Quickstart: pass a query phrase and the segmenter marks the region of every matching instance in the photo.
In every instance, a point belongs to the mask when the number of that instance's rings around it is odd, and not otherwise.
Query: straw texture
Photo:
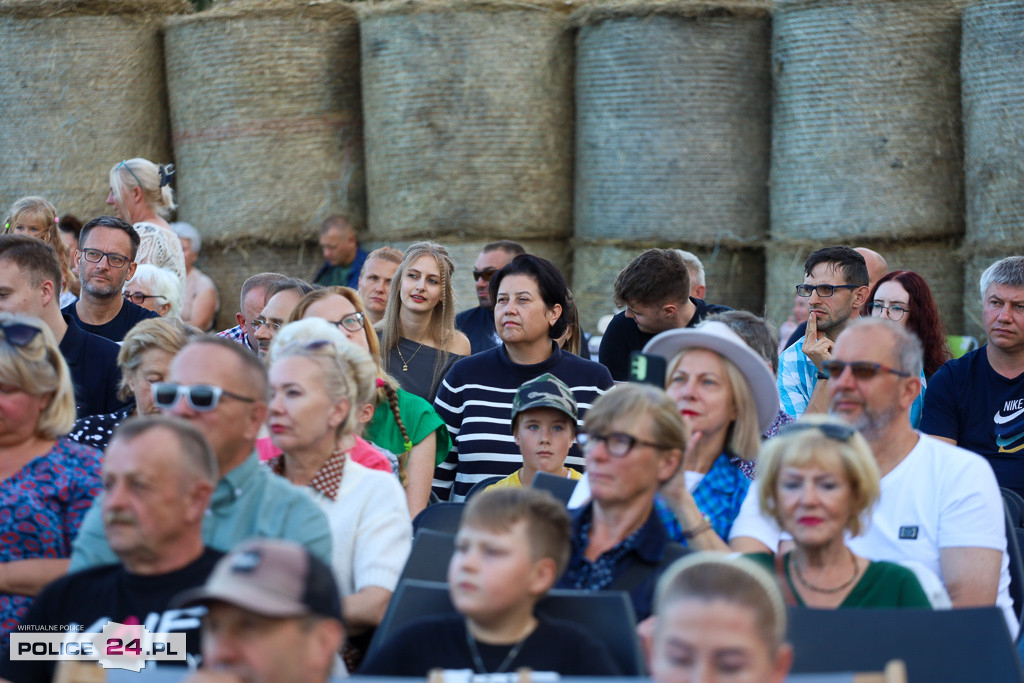
[[[765,272],[763,253],[760,248],[716,248],[699,245],[674,242],[664,242],[645,246],[624,246],[596,243],[579,244],[576,248],[573,283],[572,287],[584,329],[590,332],[596,332],[598,322],[602,316],[617,312],[613,301],[614,281],[619,272],[646,249],[651,247],[684,249],[694,253],[704,264],[708,301],[758,313],[763,309]]]
[[[234,3],[170,23],[166,33],[168,86],[175,154],[178,167],[179,215],[215,240],[232,240],[243,236],[278,243],[292,243],[315,235],[316,225],[332,212],[348,215],[356,225],[363,222],[365,210],[359,71],[358,28],[353,10],[341,2],[278,2],[266,3]]]
[[[1024,32],[1024,3],[1020,0],[985,0],[969,7],[964,11],[961,71],[963,86],[963,114],[964,118],[967,222],[967,239],[974,244],[994,240],[1019,242],[1024,226],[1024,73],[1024,52],[1020,48]]]
[[[874,249],[886,258],[890,270],[909,270],[921,274],[928,283],[937,304],[942,321],[949,334],[957,334],[963,326],[963,265],[956,240],[930,240],[916,243],[898,242],[859,241],[856,245]],[[777,325],[786,320],[792,310],[795,294],[795,286],[804,280],[803,266],[808,254],[829,244],[826,242],[771,242],[766,249],[766,291],[770,294],[766,303],[766,316]]]
[[[699,18],[666,15],[663,5],[647,8],[653,15],[612,18],[581,27],[577,53],[576,236],[583,239],[676,240],[709,245],[724,239],[752,242],[762,238],[768,230],[768,165],[769,161],[771,78],[769,68],[769,25],[766,17],[731,16]],[[582,10],[577,22],[606,15],[612,10],[598,6]],[[629,9],[638,13],[646,8],[632,4]]]
[[[961,0],[779,0],[773,22],[773,66],[776,86],[773,115],[771,219],[773,236],[785,238],[898,239],[962,235],[962,168],[958,66]]]
[[[122,159],[140,156],[160,162],[170,161],[159,24],[162,11],[185,10],[186,2],[94,2],[0,2],[0,107],[5,121],[0,130],[0,205],[6,208],[23,195],[45,195],[61,213],[71,212],[84,219],[111,211],[104,202],[108,192],[108,170]]]
[[[567,236],[571,233],[572,165],[572,44],[559,3],[462,3],[401,2],[362,9],[362,81],[366,127],[367,188],[370,230],[384,239],[450,235],[517,239]]]

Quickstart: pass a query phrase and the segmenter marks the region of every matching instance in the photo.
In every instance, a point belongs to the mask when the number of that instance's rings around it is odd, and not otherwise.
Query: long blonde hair
[[[44,227],[39,239],[48,244],[56,251],[63,281],[62,288],[74,292],[78,292],[78,282],[70,267],[70,252],[60,235],[59,222],[57,211],[53,205],[43,197],[35,196],[27,196],[18,200],[13,204],[4,220],[3,234],[13,234],[19,219],[30,216],[38,220]]]

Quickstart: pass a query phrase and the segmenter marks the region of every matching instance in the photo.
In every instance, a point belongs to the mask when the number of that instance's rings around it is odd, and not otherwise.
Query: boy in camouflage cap
[[[578,414],[575,398],[568,386],[552,374],[546,373],[523,384],[516,393],[512,405],[512,432],[523,456],[523,468],[488,488],[530,486],[536,473],[540,471],[577,480],[581,477],[580,473],[565,467],[564,463],[576,434]]]

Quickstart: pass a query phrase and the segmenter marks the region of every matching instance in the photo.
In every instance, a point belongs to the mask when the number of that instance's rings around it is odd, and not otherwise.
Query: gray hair
[[[124,286],[127,291],[133,284],[147,289],[149,293],[163,297],[166,302],[170,304],[168,316],[179,316],[182,308],[184,295],[182,281],[176,274],[166,269],[150,264],[139,264],[133,276]]]
[[[171,222],[170,227],[180,239],[190,239],[192,251],[197,254],[200,252],[202,244],[202,238],[198,230],[192,224],[185,222]]]
[[[680,249],[674,250],[680,255],[691,277],[691,284],[695,284],[699,286],[706,286],[705,277],[705,270],[703,265],[699,258],[691,252]]]
[[[980,279],[980,292],[983,302],[991,285],[996,284],[1020,289],[1024,289],[1024,256],[1012,256],[1000,260],[989,266],[983,273]]]
[[[920,340],[915,333],[903,326],[883,318],[861,318],[850,323],[844,331],[864,327],[868,327],[888,333],[895,340],[897,369],[909,373],[911,377],[919,378],[923,370],[923,348]]]

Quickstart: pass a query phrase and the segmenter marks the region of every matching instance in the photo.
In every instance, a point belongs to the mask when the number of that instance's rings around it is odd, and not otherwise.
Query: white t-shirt
[[[1008,556],[1006,552],[1005,519],[1002,498],[993,472],[983,457],[920,433],[919,441],[904,460],[880,480],[881,496],[871,516],[869,526],[861,536],[846,539],[848,546],[856,553],[872,560],[919,562],[942,578],[939,549],[950,547],[975,547],[996,549],[1003,553],[996,606],[1002,609],[1014,637],[1018,629],[1009,592]],[[759,482],[750,488],[731,531],[730,540],[740,537],[753,537],[775,551],[783,535],[774,520],[761,515],[759,508]]]

